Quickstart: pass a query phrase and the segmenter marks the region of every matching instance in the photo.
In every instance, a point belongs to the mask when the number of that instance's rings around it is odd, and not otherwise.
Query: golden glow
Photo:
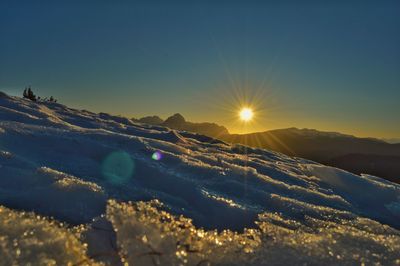
[[[246,108],[242,108],[239,113],[239,116],[242,121],[247,122],[251,120],[252,120],[254,114],[252,110],[252,109],[245,107]]]

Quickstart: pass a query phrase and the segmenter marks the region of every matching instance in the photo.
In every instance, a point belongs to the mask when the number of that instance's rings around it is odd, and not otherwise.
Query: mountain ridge
[[[223,135],[230,134],[226,127],[210,122],[191,122],[187,121],[180,113],[176,113],[170,116],[165,120],[161,119],[159,116],[155,115],[151,116],[147,116],[139,119],[133,118],[132,117],[132,121],[139,122],[152,125],[165,126],[173,129],[186,131],[193,132],[215,138]]]
[[[394,182],[400,183],[400,144],[388,143],[381,139],[369,137],[358,137],[353,135],[330,131],[321,131],[314,129],[294,127],[242,134],[230,134],[226,128],[213,123],[196,123],[188,122],[181,114],[177,113],[169,117],[164,121],[157,116],[148,117],[133,121],[142,122],[152,122],[155,118],[158,123],[149,123],[152,124],[166,126],[173,129],[191,131],[211,137],[216,138],[229,143],[238,143],[258,148],[264,148],[280,152],[290,156],[297,156],[344,169],[357,174],[369,174],[376,175]],[[386,160],[391,162],[396,161],[396,163],[392,163],[389,170],[387,167]],[[344,158],[349,158],[352,163],[343,163]],[[371,158],[376,160],[375,164]],[[359,167],[362,165],[366,166],[363,168]]]

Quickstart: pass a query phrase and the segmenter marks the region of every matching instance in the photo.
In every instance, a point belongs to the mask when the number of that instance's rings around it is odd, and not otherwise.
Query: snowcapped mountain
[[[371,264],[400,264],[400,186],[373,176],[361,176],[306,160],[266,150],[227,144],[198,134],[137,123],[122,117],[72,109],[57,103],[36,102],[0,94],[0,258],[0,265],[25,264],[30,261],[39,264],[89,264],[104,263],[112,265],[216,265]]]

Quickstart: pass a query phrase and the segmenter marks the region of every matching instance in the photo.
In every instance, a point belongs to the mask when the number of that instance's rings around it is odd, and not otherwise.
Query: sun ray
[[[248,107],[245,107],[241,109],[239,113],[239,116],[242,121],[247,122],[251,121],[254,115],[253,111],[252,109]]]

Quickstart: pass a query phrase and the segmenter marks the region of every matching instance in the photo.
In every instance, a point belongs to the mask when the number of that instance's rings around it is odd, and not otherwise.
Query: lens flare
[[[157,151],[152,154],[152,159],[158,161],[162,159],[162,153],[159,151]]]
[[[127,182],[133,176],[135,168],[134,162],[129,154],[123,151],[116,151],[118,152],[113,152],[107,156],[104,160],[102,164],[102,174],[105,179],[112,183],[117,184],[121,184]]]

